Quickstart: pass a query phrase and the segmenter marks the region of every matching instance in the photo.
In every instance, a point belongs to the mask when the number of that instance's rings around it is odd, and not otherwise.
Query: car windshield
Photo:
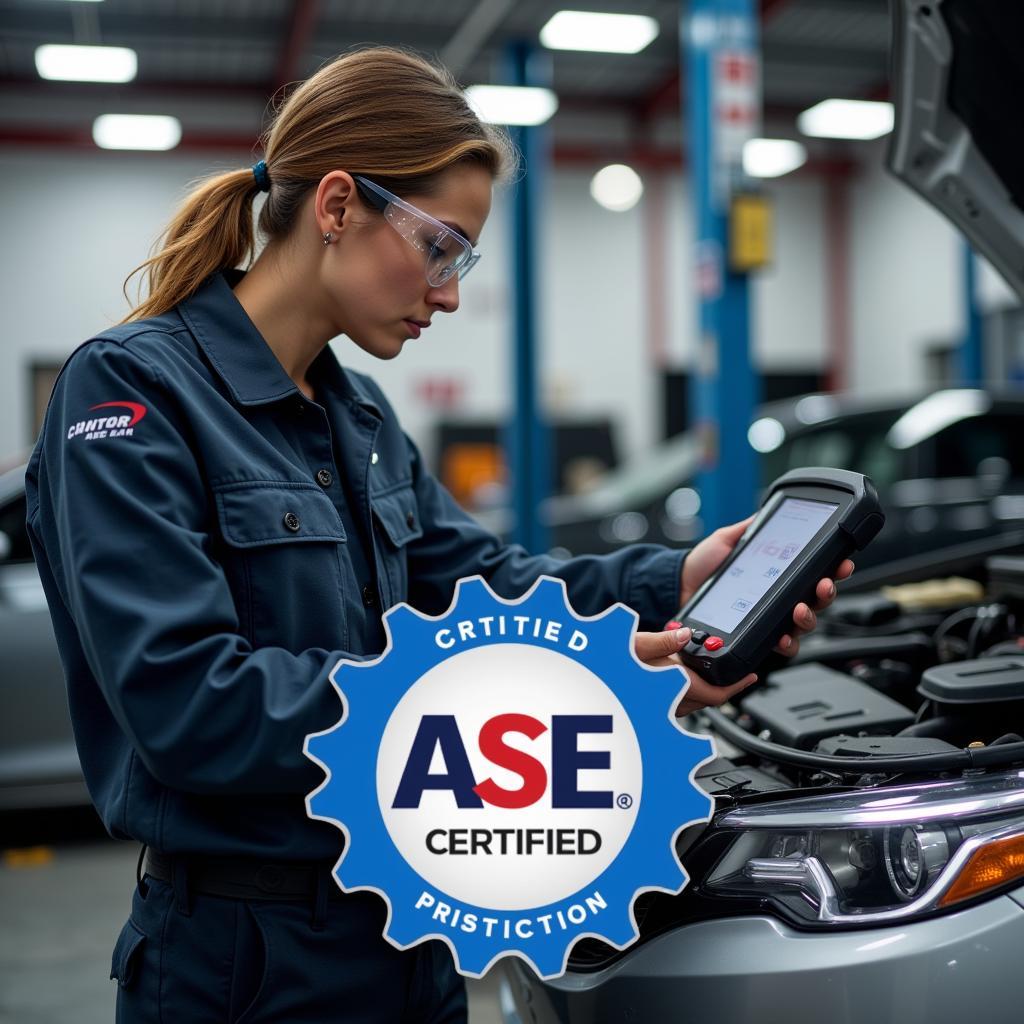
[[[886,489],[903,476],[904,453],[893,448],[887,438],[888,432],[903,410],[898,409],[844,417],[841,423],[823,425],[794,435],[774,451],[763,455],[762,478],[767,484],[789,470],[810,466],[825,466],[856,471],[870,476],[878,487]]]

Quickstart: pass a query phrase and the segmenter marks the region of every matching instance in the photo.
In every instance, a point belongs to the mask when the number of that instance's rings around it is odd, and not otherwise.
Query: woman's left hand
[[[744,521],[718,529],[695,546],[684,559],[681,581],[680,607],[684,607],[694,593],[730,554],[745,530],[753,520],[752,516]],[[836,596],[835,581],[829,577],[818,581],[816,589],[816,603],[814,609],[803,601],[796,606],[793,613],[794,629],[782,636],[775,649],[780,654],[791,657],[799,651],[799,637],[814,630],[817,622],[816,612],[827,608]],[[839,566],[834,577],[836,581],[848,578],[854,570],[854,563],[846,558]]]

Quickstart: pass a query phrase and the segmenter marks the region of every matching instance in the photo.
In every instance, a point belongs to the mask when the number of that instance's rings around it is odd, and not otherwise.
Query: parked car
[[[0,810],[89,804],[72,732],[64,679],[48,608],[30,548],[25,522],[24,463],[0,472]]]
[[[966,551],[1004,548],[1008,535],[1024,530],[1024,434],[1024,392],[948,389],[913,399],[875,399],[852,395],[815,394],[761,406],[749,431],[750,442],[760,453],[763,486],[791,469],[820,464],[867,473],[877,485],[888,518],[881,535],[857,558],[860,571],[883,566],[886,578],[901,578]],[[584,494],[551,497],[545,501],[539,513],[549,529],[552,550],[563,555],[609,551],[638,541],[685,545],[704,535],[698,482],[701,449],[689,432],[661,444],[647,455],[607,474],[596,488]],[[477,514],[494,531],[508,537],[513,524],[507,509]],[[880,578],[874,572],[863,580]]]
[[[970,392],[945,392],[882,421],[869,435],[885,442],[860,445],[846,422],[823,419],[799,442],[782,415],[753,434],[768,442],[767,474],[807,461],[850,466],[876,475],[893,525],[868,550],[891,561],[854,577],[859,593],[846,587],[791,666],[774,672],[726,709],[709,709],[687,722],[715,738],[718,758],[700,770],[698,783],[717,800],[713,819],[682,833],[677,849],[691,881],[680,895],[642,894],[633,905],[641,939],[623,952],[589,938],[576,943],[565,976],[543,983],[517,960],[503,962],[501,1003],[506,1023],[721,1020],[800,1024],[908,1021],[949,1024],[976,1017],[995,1024],[1021,1021],[1024,985],[1016,951],[1024,940],[1024,561],[1019,481],[1022,436],[1016,411]],[[954,220],[1024,298],[1024,164],[1014,122],[1021,75],[1024,9],[994,0],[893,0],[897,123],[890,155],[892,169]],[[976,600],[870,588],[908,568],[902,553],[882,547],[898,536],[906,544],[936,540],[943,544],[914,562],[918,577],[964,567],[986,585]],[[1019,552],[985,559],[987,544]]]
[[[714,737],[718,757],[698,771],[697,783],[717,800],[712,821],[683,831],[676,848],[691,880],[681,894],[643,893],[633,904],[641,938],[624,952],[591,938],[574,945],[566,975],[544,983],[517,958],[502,962],[500,985],[505,1024],[572,1022],[703,1020],[852,1024],[868,1020],[951,1024],[975,1014],[995,1024],[1020,1020],[1024,987],[1016,955],[1024,936],[1024,636],[1024,556],[994,560],[987,593],[976,607],[930,612],[902,610],[878,592],[839,598],[794,663],[745,693],[728,712],[713,709],[687,719],[687,727]]]

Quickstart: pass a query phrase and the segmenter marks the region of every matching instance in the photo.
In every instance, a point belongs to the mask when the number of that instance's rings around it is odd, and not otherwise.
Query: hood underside
[[[900,178],[943,213],[1000,272],[1020,297],[1024,298],[1024,136],[1021,131],[1024,90],[1024,4],[1002,0],[890,0],[893,17],[893,94],[896,106],[896,122],[889,153],[889,168]]]

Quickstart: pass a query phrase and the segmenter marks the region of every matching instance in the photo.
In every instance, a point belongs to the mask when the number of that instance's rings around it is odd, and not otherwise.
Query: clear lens
[[[737,807],[721,815],[705,841],[726,843],[714,867],[699,884],[706,895],[741,896],[767,902],[801,924],[830,928],[894,923],[941,911],[948,904],[1001,891],[1024,876],[1024,769],[1010,770],[929,783],[815,796]]]
[[[919,825],[885,830],[888,853],[886,867],[895,892],[902,900],[910,900],[920,894],[934,879],[949,860],[949,844],[944,830],[940,828],[926,828]]]
[[[463,278],[479,258],[468,242],[455,232],[417,210],[411,205],[364,178],[356,176],[359,182],[387,201],[383,214],[391,226],[415,248],[423,254],[426,262],[425,272],[428,283],[433,287],[440,287],[456,273]]]
[[[829,829],[779,832],[768,830],[739,834],[706,880],[707,889],[721,893],[768,896],[798,917],[812,923],[831,915],[856,916],[900,908],[924,892],[949,861],[950,849],[943,829],[901,827],[878,829]]]
[[[452,275],[460,270],[472,253],[460,240],[450,234],[439,236],[435,232],[426,249],[427,255],[427,280],[432,286],[437,287],[445,283]]]
[[[914,829],[906,828],[903,832],[900,848],[900,865],[909,881],[915,886],[920,878],[921,859],[921,852]]]

